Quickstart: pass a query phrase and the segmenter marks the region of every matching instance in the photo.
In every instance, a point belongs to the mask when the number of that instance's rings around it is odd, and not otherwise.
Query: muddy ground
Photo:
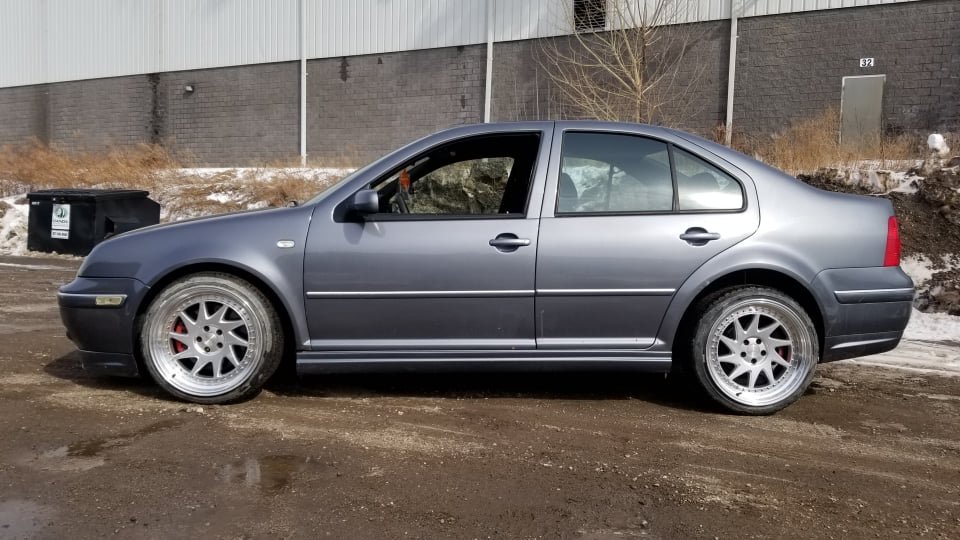
[[[725,415],[658,376],[621,374],[549,375],[338,376],[273,382],[259,398],[237,406],[194,408],[165,398],[147,381],[92,379],[83,374],[60,325],[54,300],[56,286],[72,278],[76,263],[44,259],[0,258],[0,538],[126,537],[163,538],[203,535],[216,538],[465,538],[888,537],[893,535],[960,538],[960,379],[842,363],[822,367],[810,393],[776,417],[748,418]]]

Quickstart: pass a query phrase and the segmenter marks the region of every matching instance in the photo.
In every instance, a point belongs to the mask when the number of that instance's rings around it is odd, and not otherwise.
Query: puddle
[[[220,480],[231,484],[242,485],[251,488],[257,488],[266,493],[274,494],[284,491],[291,483],[296,475],[304,471],[310,462],[308,458],[290,455],[272,455],[268,456],[248,458],[224,465],[220,468],[217,475]]]
[[[127,434],[108,438],[98,438],[85,440],[43,452],[30,463],[42,470],[69,471],[84,471],[104,465],[106,460],[101,454],[108,450],[127,446],[139,439],[148,435],[176,427],[184,423],[183,419],[169,419],[159,421]]]
[[[11,499],[13,500],[0,501],[0,538],[20,539],[31,538],[48,524],[54,513],[51,509],[43,505],[27,500]]]

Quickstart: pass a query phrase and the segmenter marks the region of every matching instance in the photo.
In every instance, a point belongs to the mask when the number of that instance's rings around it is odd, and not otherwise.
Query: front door
[[[537,159],[543,145],[549,152],[550,132],[536,132],[479,135],[446,143],[405,160],[400,166],[362,186],[377,191],[381,211],[358,217],[340,207],[330,215],[315,215],[307,243],[304,273],[306,304],[312,349],[323,351],[448,350],[535,349],[534,312],[535,266],[538,235],[539,200],[531,216],[526,214],[533,198]]]
[[[748,208],[743,182],[711,163],[667,141],[635,134],[576,131],[564,131],[559,126],[555,146],[561,146],[559,161],[551,170],[557,181],[546,192],[557,197],[545,201],[540,233],[537,272],[538,349],[645,349],[654,345],[661,320],[676,290],[704,262],[755,232],[759,222],[757,208]]]

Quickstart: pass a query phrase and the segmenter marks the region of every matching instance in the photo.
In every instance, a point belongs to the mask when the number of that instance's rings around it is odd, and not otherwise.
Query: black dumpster
[[[131,190],[62,189],[31,192],[27,195],[30,205],[28,225],[28,249],[33,251],[52,252],[86,256],[96,244],[113,235],[153,224],[159,223],[160,204],[148,198],[148,191]]]

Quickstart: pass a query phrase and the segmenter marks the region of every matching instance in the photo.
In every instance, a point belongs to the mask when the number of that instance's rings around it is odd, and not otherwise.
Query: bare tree
[[[559,23],[570,36],[542,40],[538,59],[541,67],[548,75],[568,110],[581,117],[672,125],[680,124],[700,108],[694,94],[705,65],[696,57],[694,46],[702,36],[694,25],[677,23],[684,21],[679,6],[686,3],[674,0],[588,0],[581,2],[567,0]]]

